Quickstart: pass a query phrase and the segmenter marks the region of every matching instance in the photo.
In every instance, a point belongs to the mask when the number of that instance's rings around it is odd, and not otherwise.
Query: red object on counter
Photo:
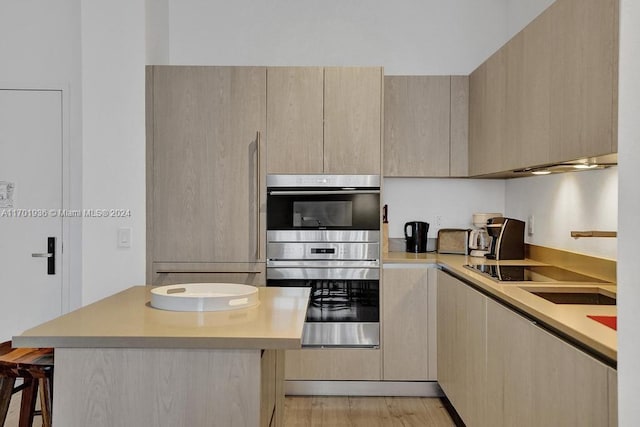
[[[591,315],[587,315],[587,317],[596,321],[606,326],[615,330],[617,330],[617,316],[603,316]]]

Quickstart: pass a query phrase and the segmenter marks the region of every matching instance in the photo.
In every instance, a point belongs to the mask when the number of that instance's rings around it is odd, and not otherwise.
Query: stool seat
[[[17,392],[22,391],[19,427],[32,427],[33,417],[36,413],[35,406],[38,389],[40,384],[41,413],[43,420],[43,426],[47,427],[51,426],[51,408],[53,385],[54,351],[50,348],[24,348],[12,349],[10,340],[0,344],[0,425],[4,425],[12,395]],[[22,379],[24,384],[14,387],[16,379]]]

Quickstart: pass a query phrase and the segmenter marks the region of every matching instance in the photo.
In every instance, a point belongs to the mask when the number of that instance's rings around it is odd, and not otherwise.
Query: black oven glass
[[[379,194],[277,194],[279,195],[269,194],[267,201],[267,230],[298,230],[311,229],[344,230],[379,230]]]
[[[379,280],[326,280],[288,279],[286,280],[268,280],[268,286],[295,287],[310,287],[311,291],[306,320],[308,322],[379,322]]]

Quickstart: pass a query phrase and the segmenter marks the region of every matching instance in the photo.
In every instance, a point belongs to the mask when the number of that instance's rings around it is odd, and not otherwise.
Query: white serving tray
[[[175,311],[221,311],[255,307],[259,304],[258,290],[255,286],[230,283],[188,283],[156,287],[151,290],[151,306],[159,309]]]

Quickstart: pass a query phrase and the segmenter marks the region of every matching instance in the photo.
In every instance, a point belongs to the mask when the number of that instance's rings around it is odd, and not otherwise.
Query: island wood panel
[[[551,53],[553,68],[551,75],[551,152],[553,161],[571,160],[576,158],[612,153],[617,145],[614,141],[617,124],[617,94],[618,28],[619,0],[561,0],[551,5],[548,11],[551,15]]]
[[[324,94],[324,173],[333,174],[380,174],[381,170],[382,80],[382,69],[378,67],[329,67],[325,69]]]
[[[609,427],[618,427],[618,395],[617,390],[618,386],[617,375],[617,370],[610,368],[607,368],[608,376],[608,380],[609,412]]]
[[[264,132],[266,115],[266,69],[262,67],[204,67],[154,66],[153,91],[154,128],[153,135],[153,163],[147,166],[153,169],[153,234],[152,260],[164,262],[246,262],[260,260],[265,240],[260,237],[264,220],[263,164],[258,165],[261,149],[257,132]]]
[[[486,426],[487,422],[486,405],[487,363],[486,344],[487,332],[485,319],[487,298],[446,273],[438,270],[438,377],[439,383],[447,396],[464,421],[469,425]]]
[[[323,174],[323,119],[324,69],[320,67],[269,67],[267,71],[267,132],[268,138],[267,161],[267,173],[277,174],[292,173],[302,174],[306,173],[315,174]]]
[[[536,416],[533,412],[532,400],[534,392],[533,381],[534,376],[532,359],[534,351],[533,344],[533,327],[529,321],[497,303],[488,299],[487,307],[487,382],[486,393],[488,397],[486,402],[487,406],[486,412],[488,426],[511,426],[532,427],[537,425]]]
[[[260,425],[260,385],[261,371],[260,350],[197,350],[175,349],[76,349],[56,348],[56,366],[54,381],[53,415],[55,425],[69,427],[149,426],[184,427],[211,425],[242,426],[254,427]]]
[[[429,320],[430,314],[429,305],[428,268],[423,268],[384,268],[382,284],[382,320],[383,380],[410,381],[427,380],[431,379],[429,373]]]
[[[535,391],[532,396],[532,412],[536,418],[536,425],[579,426],[606,426],[609,422],[608,373],[605,365],[565,342],[536,326],[533,330],[533,340],[532,369],[534,373],[532,386]]]
[[[451,76],[451,89],[450,102],[451,106],[450,119],[450,165],[449,176],[456,177],[467,177],[469,169],[468,152],[469,104],[469,76]]]
[[[165,285],[185,283],[238,283],[257,286],[264,286],[266,283],[266,268],[264,263],[154,263],[151,280],[151,285]]]
[[[321,349],[287,350],[285,358],[285,380],[381,380],[381,353],[379,349],[331,349],[327,348]]]
[[[451,76],[385,76],[384,113],[384,162],[383,175],[393,177],[444,177],[450,175],[450,166],[451,88]],[[461,161],[466,160],[466,153]],[[463,151],[466,151],[466,143]]]

